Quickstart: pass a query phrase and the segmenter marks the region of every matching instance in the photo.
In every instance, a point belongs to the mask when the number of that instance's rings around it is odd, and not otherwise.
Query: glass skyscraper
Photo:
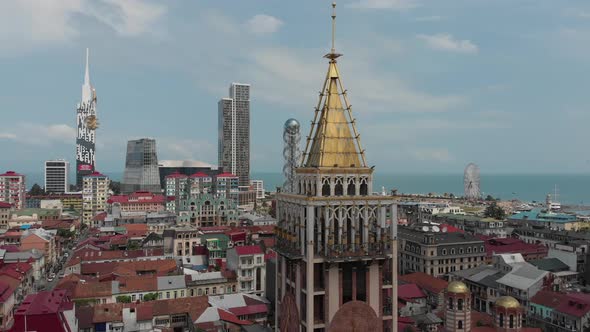
[[[122,193],[127,194],[137,191],[161,192],[158,162],[156,148],[156,142],[154,139],[144,138],[137,140],[129,140],[127,146],[127,151],[125,168],[123,181],[121,185],[121,189]]]

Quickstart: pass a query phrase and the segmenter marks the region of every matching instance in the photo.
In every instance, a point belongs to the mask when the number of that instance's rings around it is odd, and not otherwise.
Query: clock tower
[[[334,45],[335,11],[332,15],[332,49],[325,57],[328,61],[328,66],[303,157],[295,172],[292,188],[277,194],[278,234],[276,248],[278,253],[277,276],[277,324],[281,332],[322,330],[329,331],[377,330],[393,331],[397,326],[397,207],[393,197],[373,194],[373,167],[368,167],[346,91],[343,86],[337,62],[341,54],[336,53]]]

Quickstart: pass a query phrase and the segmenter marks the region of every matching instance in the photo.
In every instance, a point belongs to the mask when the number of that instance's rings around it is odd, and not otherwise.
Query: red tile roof
[[[403,285],[398,285],[398,298],[408,300],[420,298],[425,298],[426,296],[419,287],[415,284],[401,284]]]
[[[86,282],[76,284],[73,293],[73,298],[76,299],[96,298],[103,297],[107,297],[112,295],[112,282]]]
[[[268,312],[268,308],[266,304],[253,304],[251,305],[243,306],[241,307],[229,308],[229,311],[237,316],[249,315],[253,315],[262,313],[266,313]]]
[[[0,303],[4,303],[14,292],[16,288],[11,287],[9,284],[0,280]]]
[[[165,177],[166,179],[171,178],[187,178],[188,176],[184,174],[182,174],[177,171],[173,173],[166,176]]]
[[[567,294],[545,290],[540,290],[532,297],[530,301],[535,304],[541,305],[553,309],[557,307],[565,298]]]
[[[546,256],[548,252],[548,248],[542,245],[538,244],[532,244],[526,243],[520,239],[510,238],[493,238],[484,241],[484,243],[487,257],[491,257],[495,254],[514,253],[520,253],[524,256],[531,254],[538,254]]]
[[[0,176],[24,176],[21,174],[17,173],[13,171],[8,171],[2,174],[0,174]]]
[[[422,289],[437,294],[445,290],[448,285],[448,282],[442,279],[436,278],[432,276],[422,272],[417,272],[413,273],[399,276],[398,280],[408,283],[413,283],[417,285]]]
[[[248,246],[239,246],[235,247],[236,253],[241,256],[242,255],[246,255],[263,254],[263,252],[260,246],[254,245],[250,245]]]
[[[106,176],[97,171],[94,171],[94,172],[88,175],[85,175],[86,178],[86,176],[93,177],[104,177]]]
[[[12,204],[4,202],[0,202],[0,208],[11,208],[12,206]]]
[[[150,192],[145,192],[139,191],[141,192],[136,192],[129,195],[116,195],[110,196],[106,203],[111,204],[115,203],[124,204],[153,204],[151,203],[159,204],[163,204],[165,201],[165,196],[161,195],[153,194]]]
[[[17,310],[15,314],[38,315],[52,313],[57,313],[61,306],[65,302],[69,302],[66,296],[67,295],[65,290],[55,290],[51,291],[43,291],[35,294],[31,294],[27,296]]]
[[[568,315],[576,317],[582,317],[590,311],[590,294],[576,293],[570,293],[565,296],[563,300],[555,309],[555,311],[567,314]]]
[[[232,177],[237,177],[237,176],[233,174],[228,172],[223,172],[225,173],[222,173],[218,175],[217,174],[217,178],[223,177],[221,178]]]
[[[158,275],[165,275],[176,270],[177,266],[175,259],[164,259],[162,260],[132,261],[117,262],[89,263],[81,264],[81,274],[86,275],[99,275],[101,276],[113,273],[120,275],[133,275],[154,273]]]
[[[250,325],[253,323],[252,322],[245,320],[241,320],[234,314],[230,312],[218,308],[218,312],[219,318],[220,320],[232,323],[239,325]]]
[[[196,173],[191,175],[190,177],[197,177],[199,178],[210,177],[210,176],[202,172],[198,172]]]

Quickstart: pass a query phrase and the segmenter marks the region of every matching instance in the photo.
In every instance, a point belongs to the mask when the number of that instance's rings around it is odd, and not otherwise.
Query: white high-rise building
[[[250,180],[250,184],[252,188],[256,193],[256,199],[264,199],[265,197],[265,192],[263,180]]]
[[[218,104],[218,165],[223,168],[223,172],[228,172],[239,176],[239,186],[249,186],[250,162],[250,84],[232,83],[229,90],[230,98],[222,98]]]
[[[45,181],[44,190],[48,193],[64,193],[68,192],[68,184],[69,166],[69,162],[60,158],[59,160],[49,160],[45,162]]]

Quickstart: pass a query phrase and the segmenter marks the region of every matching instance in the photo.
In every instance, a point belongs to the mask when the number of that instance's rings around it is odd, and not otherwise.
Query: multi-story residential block
[[[209,296],[209,303],[212,307],[226,310],[236,315],[239,319],[259,324],[263,326],[267,325],[269,313],[268,302],[263,298],[251,294],[239,293],[234,294],[213,296]]]
[[[57,247],[55,238],[57,234],[57,230],[46,230],[42,228],[32,229],[23,232],[20,243],[20,251],[26,251],[34,249],[38,250],[44,254],[45,258],[45,262],[47,265],[51,265],[55,263],[59,254],[57,251]]]
[[[458,228],[468,233],[475,235],[483,235],[498,238],[503,238],[507,237],[507,229],[508,224],[504,221],[491,218],[483,218],[475,216],[471,216],[458,214],[448,214],[436,214],[432,216],[432,221],[438,223],[448,224]]]
[[[26,204],[26,190],[25,175],[19,174],[13,171],[8,171],[0,175],[0,202],[10,203],[16,209],[20,209],[25,208]]]
[[[113,195],[108,198],[107,203],[107,210],[109,213],[113,213],[113,209],[123,212],[159,212],[164,211],[166,199],[164,195],[156,194],[146,191],[139,191],[128,195]]]
[[[175,275],[171,276],[161,276],[157,277],[158,299],[174,299],[186,297],[188,296],[187,288],[185,280],[185,275]]]
[[[106,210],[107,204],[106,206],[109,190],[110,181],[108,177],[98,172],[94,172],[91,174],[83,177],[83,208],[82,221],[86,224],[91,224],[95,215]]]
[[[238,211],[237,210],[236,202],[231,199],[221,196],[216,196],[212,194],[202,194],[194,198],[187,199],[181,202],[178,219],[179,224],[199,227],[226,226],[237,226]]]
[[[201,243],[204,244],[208,251],[209,263],[211,265],[216,265],[216,261],[222,261],[226,260],[228,248],[230,248],[230,242],[229,236],[224,233],[215,232],[207,233],[203,233],[201,229],[201,234],[199,235]]]
[[[92,307],[80,308],[78,317],[81,331],[191,331],[197,331],[195,322],[200,318],[209,307],[207,296],[200,297],[180,298],[175,299],[125,304],[121,303],[98,304]],[[225,322],[218,319],[211,327],[216,330],[220,326],[226,331],[239,331],[240,327],[233,324],[227,330]],[[241,322],[236,316],[228,312],[224,318],[237,322]],[[242,324],[252,325],[248,321]]]
[[[237,196],[239,192],[239,177],[231,173],[221,173],[215,177],[215,191],[218,196],[233,199],[237,202],[238,198]]]
[[[429,224],[415,224],[413,225],[399,228],[399,249],[400,253],[399,266],[399,270],[401,274],[405,274],[415,272],[423,272],[436,277],[440,277],[456,271],[472,268],[484,263],[486,253],[483,241],[471,235],[458,232],[442,232],[437,226],[433,226]]]
[[[546,228],[555,231],[574,231],[580,229],[581,223],[575,215],[545,211],[537,208],[529,211],[522,211],[508,217],[508,220],[519,227],[523,227],[527,225]]]
[[[250,185],[252,189],[256,192],[256,199],[264,199],[265,197],[265,192],[263,180],[250,180]]]
[[[210,177],[220,173],[222,170],[210,164],[201,161],[181,160],[161,160],[158,165],[159,169],[160,182],[164,191],[166,190],[165,182],[165,178],[170,175],[177,173],[184,175],[189,176],[199,173],[203,173]]]
[[[45,162],[45,184],[44,189],[46,193],[54,193],[61,194],[65,193],[69,191],[68,182],[69,166],[69,162],[62,160],[50,160]]]
[[[227,252],[227,265],[228,269],[236,272],[239,292],[265,296],[266,274],[266,265],[263,252],[260,246],[254,245],[248,246],[240,246],[228,249]]]
[[[42,202],[49,200],[59,200],[64,210],[67,210],[80,212],[82,211],[83,201],[82,193],[65,193],[63,194],[56,194],[36,196],[27,196],[26,208],[41,208]]]
[[[444,291],[448,285],[447,281],[422,272],[416,272],[399,276],[400,283],[415,283],[427,296],[426,302],[430,310],[436,310],[444,306]]]
[[[545,290],[540,290],[531,300],[527,317],[530,322],[546,331],[553,332],[581,332],[590,330],[590,295],[583,293],[561,293]]]
[[[547,257],[549,250],[548,248],[540,244],[527,243],[517,238],[488,238],[480,236],[484,243],[486,251],[486,264],[493,264],[493,256],[500,254],[521,254],[526,261],[541,259]]]
[[[153,139],[143,138],[138,140],[132,140],[128,141],[125,169],[123,180],[121,184],[121,193],[128,194],[138,191],[160,192],[161,189],[156,148],[156,141]]]
[[[5,331],[9,329],[13,324],[14,319],[13,315],[15,303],[15,294],[16,288],[5,282],[0,281],[0,329]]]
[[[166,210],[177,213],[180,208],[180,202],[187,199],[189,196],[189,176],[182,174],[176,171],[175,173],[168,175],[164,178],[165,184],[165,194],[167,199],[166,202]]]
[[[244,186],[249,186],[250,166],[250,84],[232,83],[229,90],[230,98],[222,98],[218,104],[218,129],[219,133],[218,150],[218,164],[224,171],[236,174],[239,178],[239,185]]]
[[[8,223],[10,219],[11,216],[12,204],[4,202],[0,202],[0,229],[8,229]]]
[[[226,270],[210,272],[202,272],[190,271],[187,275],[187,269],[185,269],[187,290],[188,290],[188,296],[202,296],[237,293],[238,290],[235,272]]]

